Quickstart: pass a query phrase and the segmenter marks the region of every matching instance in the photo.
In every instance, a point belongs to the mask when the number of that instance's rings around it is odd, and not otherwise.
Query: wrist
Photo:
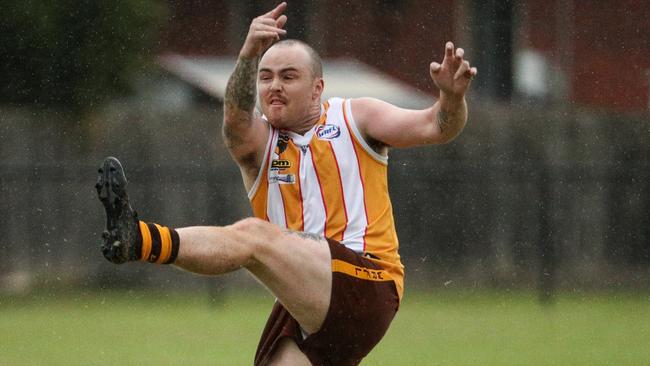
[[[239,59],[248,60],[254,60],[258,58],[260,56],[253,47],[251,47],[245,44],[240,50],[239,55],[238,54]]]
[[[440,109],[448,112],[457,110],[462,107],[465,103],[465,95],[455,95],[447,93],[440,91],[439,101]]]
[[[243,49],[239,52],[238,59],[252,61],[258,58],[257,57],[255,54],[254,54],[250,52]]]

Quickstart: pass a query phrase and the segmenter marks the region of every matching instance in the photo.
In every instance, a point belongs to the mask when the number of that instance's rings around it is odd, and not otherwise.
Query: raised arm
[[[253,20],[246,38],[239,55],[235,69],[230,77],[227,85],[224,106],[224,120],[222,132],[223,138],[233,158],[240,168],[246,189],[249,190],[252,186],[260,168],[263,157],[265,144],[268,138],[269,129],[255,109],[258,62],[263,52],[275,41],[287,32],[283,28],[287,19],[283,13],[287,5],[283,2],[269,12]]]
[[[430,74],[435,84],[440,90],[440,96],[433,106],[424,110],[412,110],[400,108],[388,103],[372,98],[359,98],[351,101],[351,106],[354,117],[360,130],[368,140],[392,147],[406,147],[432,144],[447,143],[460,134],[467,121],[467,107],[465,96],[472,79],[477,73],[477,69],[473,67],[463,58],[464,52],[462,48],[454,49],[453,43],[447,42],[445,49],[445,55],[441,64],[434,62],[430,64]]]

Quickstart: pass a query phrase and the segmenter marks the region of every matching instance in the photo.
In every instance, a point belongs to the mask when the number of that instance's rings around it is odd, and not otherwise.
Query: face
[[[259,101],[263,112],[273,126],[277,128],[290,129],[298,126],[310,118],[314,113],[314,108],[318,108],[320,114],[320,98],[323,88],[323,79],[313,77],[309,55],[305,49],[299,45],[281,45],[269,48],[260,61],[259,67],[258,82]]]

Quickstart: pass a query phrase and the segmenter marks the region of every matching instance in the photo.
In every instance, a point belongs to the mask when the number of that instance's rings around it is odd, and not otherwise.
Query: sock
[[[176,260],[178,253],[180,240],[176,230],[156,224],[139,221],[140,240],[136,242],[135,250],[139,261],[163,264],[171,264]]]

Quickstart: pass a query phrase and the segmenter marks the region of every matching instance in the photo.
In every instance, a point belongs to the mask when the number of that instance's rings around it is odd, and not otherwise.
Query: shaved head
[[[312,78],[323,78],[322,63],[321,59],[319,55],[311,46],[304,42],[299,40],[293,39],[286,39],[278,42],[273,45],[269,49],[277,47],[290,47],[297,46],[303,48],[308,54],[310,58],[310,68],[312,72]]]
[[[303,42],[295,40],[284,40],[273,45],[265,52],[259,61],[257,86],[260,105],[263,113],[274,127],[278,128],[304,132],[313,126],[320,116],[321,108],[321,97],[324,86],[320,57],[311,47]]]

